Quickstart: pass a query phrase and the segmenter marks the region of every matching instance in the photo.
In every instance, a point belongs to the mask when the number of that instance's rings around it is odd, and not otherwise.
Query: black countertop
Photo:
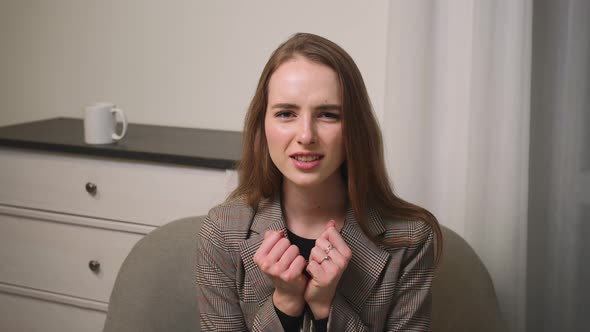
[[[132,160],[168,163],[192,166],[223,169],[233,169],[240,156],[242,132],[162,126],[134,124],[130,123],[125,137],[116,143],[100,145],[89,145],[84,142],[83,120],[72,118],[54,118],[51,119],[0,127],[0,146],[44,151],[70,153],[80,155],[109,157]]]

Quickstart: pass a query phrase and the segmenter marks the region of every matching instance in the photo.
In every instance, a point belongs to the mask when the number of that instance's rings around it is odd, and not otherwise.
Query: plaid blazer
[[[328,319],[328,331],[336,332],[383,331],[429,331],[431,310],[431,284],[434,272],[434,239],[432,227],[422,222],[383,220],[376,212],[370,211],[368,236],[376,236],[382,239],[403,238],[412,244],[402,248],[390,248],[374,244],[363,232],[349,208],[341,234],[352,252],[352,257],[346,270],[341,277]],[[197,255],[196,280],[201,329],[205,331],[284,331],[272,302],[273,285],[252,260],[261,243],[266,230],[286,230],[279,200],[263,200],[255,211],[241,199],[233,199],[211,209],[201,229]],[[303,331],[313,331],[310,313],[305,313]]]

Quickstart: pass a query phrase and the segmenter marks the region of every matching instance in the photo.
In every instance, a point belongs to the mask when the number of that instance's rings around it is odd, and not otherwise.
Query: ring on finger
[[[324,251],[327,255],[333,248],[331,244],[327,244],[329,245],[324,249]]]
[[[328,255],[324,256],[320,262],[320,264],[327,260],[329,260],[332,258]]]

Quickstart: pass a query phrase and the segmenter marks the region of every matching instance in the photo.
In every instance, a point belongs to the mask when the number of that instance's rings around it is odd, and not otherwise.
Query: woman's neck
[[[287,228],[292,232],[301,237],[314,239],[320,236],[329,220],[334,220],[338,229],[343,227],[348,201],[346,187],[339,174],[336,173],[321,184],[315,187],[300,187],[285,179],[283,183],[282,198],[283,212]]]

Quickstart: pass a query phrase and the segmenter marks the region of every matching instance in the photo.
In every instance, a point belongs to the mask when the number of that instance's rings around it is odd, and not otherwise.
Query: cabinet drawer
[[[211,207],[223,201],[235,185],[234,171],[140,163],[94,158],[84,158],[61,154],[44,153],[13,149],[0,149],[0,204],[34,208],[51,211],[159,226],[182,217],[206,214]],[[96,191],[92,195],[92,185]]]
[[[38,219],[2,213],[0,211],[0,282],[96,301],[108,302],[119,268],[135,243],[142,238],[144,234],[62,223],[57,215],[53,218]],[[99,268],[92,272],[88,263],[92,261],[98,262]],[[108,227],[109,222],[103,221],[104,227]]]
[[[102,331],[106,317],[106,313],[98,311],[91,310],[30,298],[0,292],[0,331],[54,332],[75,331],[98,332]]]

